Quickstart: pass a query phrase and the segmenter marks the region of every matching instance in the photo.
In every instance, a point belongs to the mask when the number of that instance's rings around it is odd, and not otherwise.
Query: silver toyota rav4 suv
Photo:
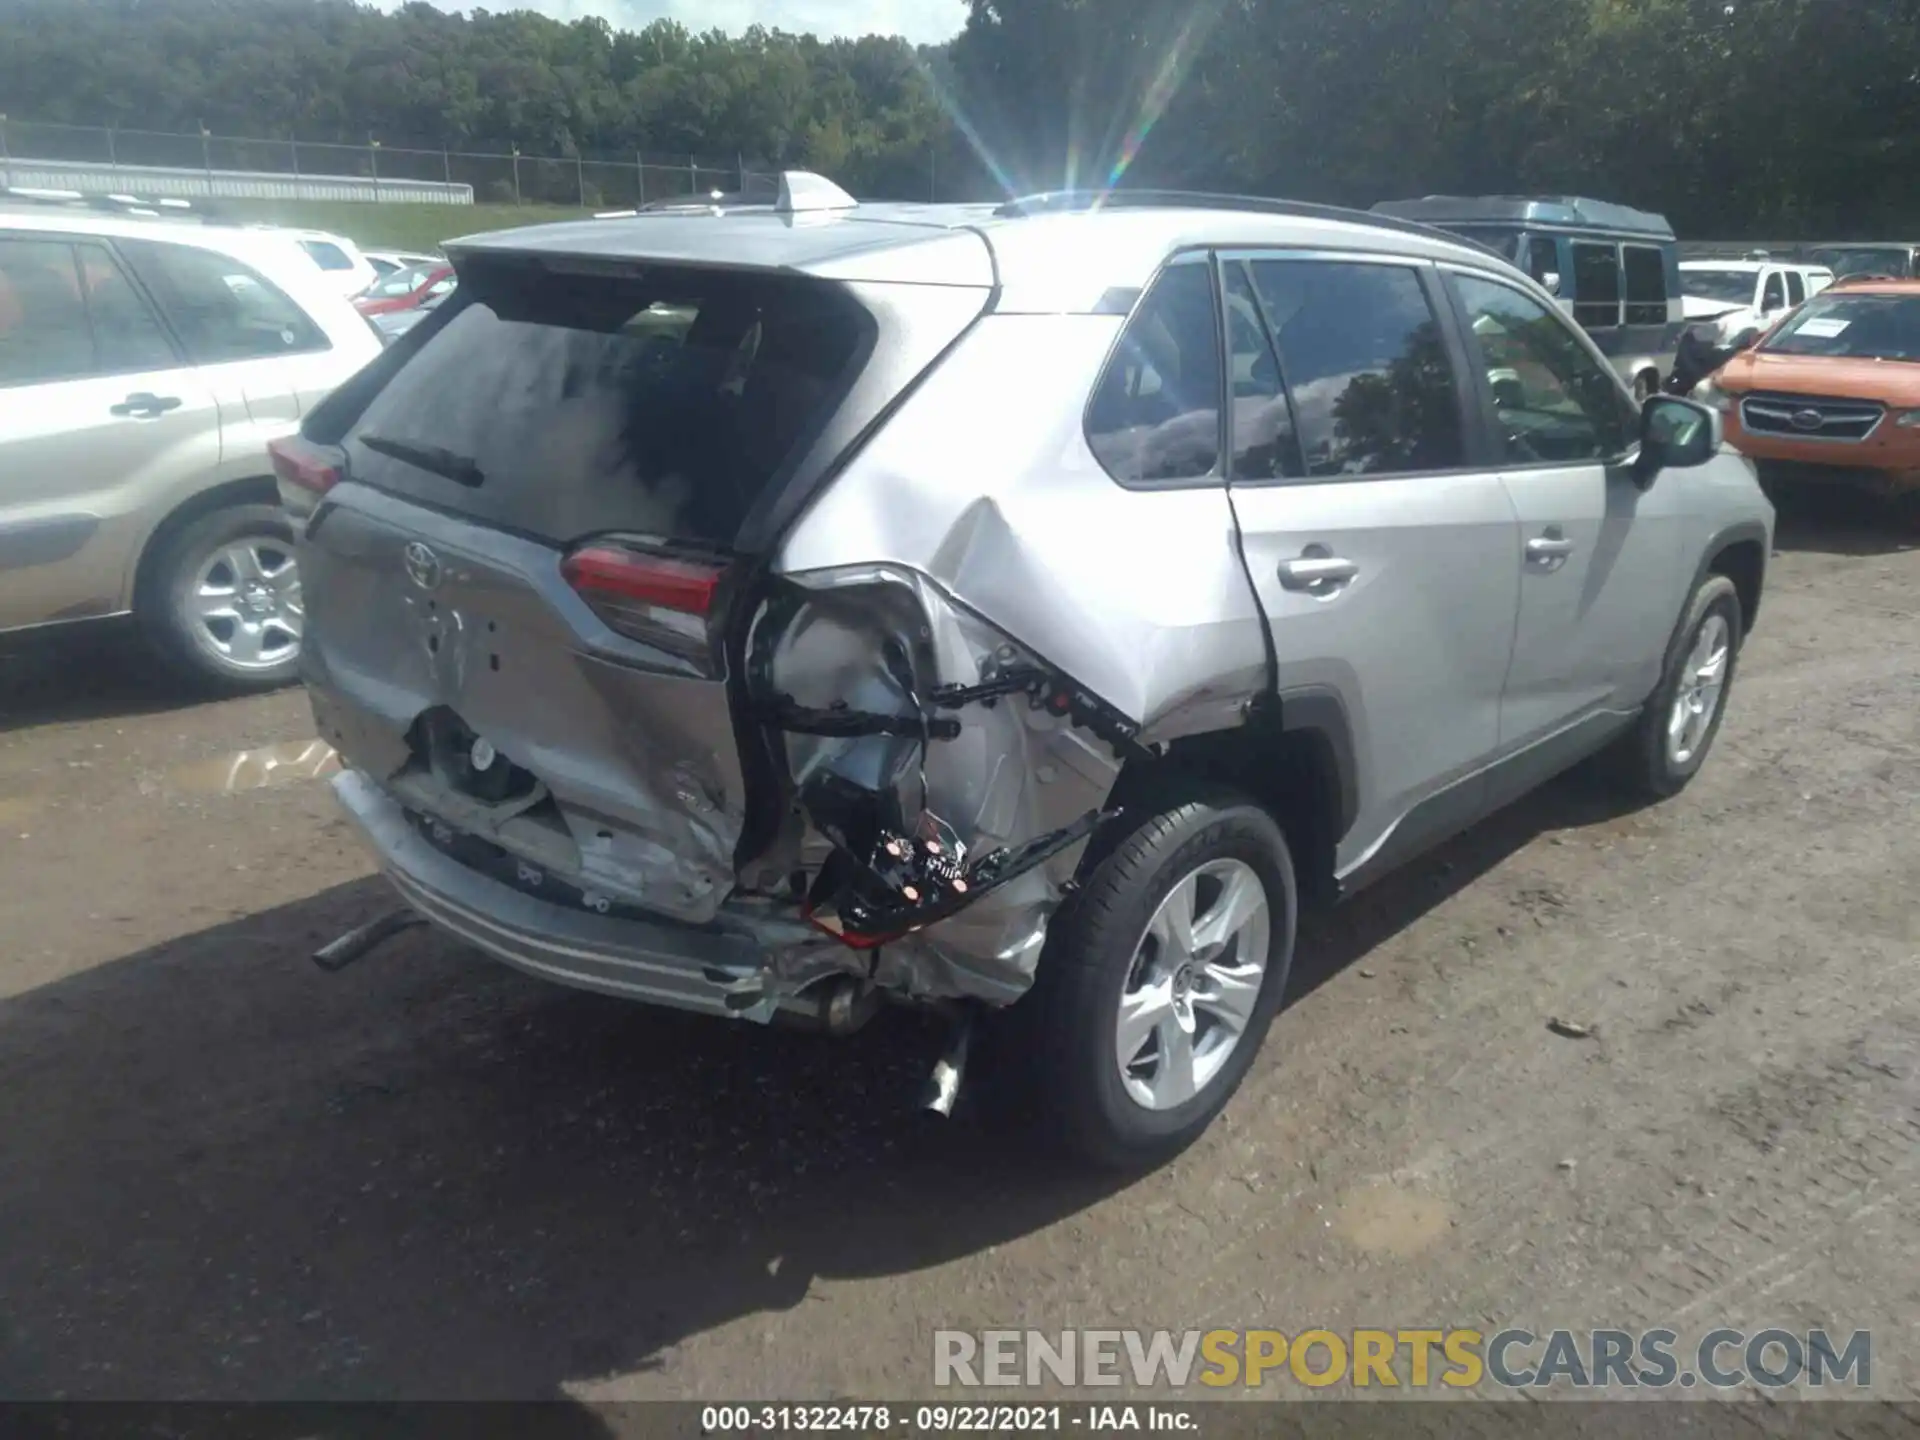
[[[1492,254],[1410,223],[1298,204],[1169,195],[1053,196],[995,206],[859,205],[817,177],[793,175],[775,205],[561,224],[455,242],[456,295],[314,413],[279,457],[309,602],[304,664],[320,731],[348,760],[335,788],[413,913],[514,966],[589,990],[759,1022],[786,1013],[844,1030],[888,999],[952,1015],[955,1041],[934,1069],[936,1107],[950,1102],[974,1016],[989,1016],[997,1061],[1029,1068],[1030,1104],[1085,1156],[1120,1165],[1150,1164],[1198,1136],[1240,1083],[1282,1001],[1302,898],[1341,896],[1575,762],[1602,751],[1618,783],[1653,797],[1679,792],[1706,757],[1760,596],[1774,516],[1709,409],[1667,397],[1636,407],[1601,354],[1534,283]]]

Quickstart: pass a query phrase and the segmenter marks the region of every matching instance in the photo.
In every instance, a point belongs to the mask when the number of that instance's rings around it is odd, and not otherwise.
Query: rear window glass
[[[322,270],[332,272],[350,271],[355,268],[352,261],[340,247],[327,242],[304,240],[299,242],[302,248]]]
[[[647,281],[479,269],[461,282],[462,307],[373,398],[346,439],[352,475],[389,490],[557,543],[611,530],[726,547],[775,477],[829,419],[871,348],[874,323],[843,288],[822,281],[663,270]]]
[[[1626,324],[1640,326],[1663,325],[1668,321],[1665,258],[1660,250],[1648,247],[1628,245],[1622,247],[1626,297]]]

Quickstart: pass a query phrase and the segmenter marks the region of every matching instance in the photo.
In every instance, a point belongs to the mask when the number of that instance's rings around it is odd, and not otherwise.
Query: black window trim
[[[1504,454],[1491,387],[1486,377],[1484,363],[1468,359],[1469,386],[1476,396],[1474,427],[1492,458],[1490,465],[1502,475],[1593,468],[1614,471],[1631,465],[1639,455],[1639,431],[1630,425],[1627,450],[1618,457],[1581,460],[1511,461]],[[1542,307],[1553,316],[1612,381],[1631,410],[1633,397],[1618,369],[1603,355],[1589,333],[1548,297],[1545,301],[1509,278],[1487,270],[1467,265],[1447,263],[1439,267],[1448,276],[1461,276],[1504,287]],[[1443,277],[1441,285],[1453,326],[1464,338],[1470,332],[1471,320],[1455,286]]]
[[[1080,434],[1097,468],[1114,484],[1129,491],[1152,492],[1226,487],[1228,470],[1230,387],[1226,364],[1229,357],[1225,310],[1215,250],[1208,245],[1185,247],[1170,253],[1140,289],[1094,374],[1080,416]],[[1101,461],[1092,443],[1090,425],[1094,401],[1137,315],[1164,277],[1181,265],[1202,265],[1207,276],[1215,323],[1215,334],[1220,372],[1216,388],[1217,430],[1216,452],[1212,469],[1203,475],[1159,480],[1129,480],[1116,475]]]
[[[59,245],[67,249],[94,359],[86,371],[13,381],[0,379],[0,391],[11,391],[47,385],[71,384],[100,379],[114,379],[161,373],[190,366],[179,340],[163,313],[108,237],[91,233],[8,228],[0,231],[0,241],[12,240]],[[156,324],[172,356],[172,365],[129,368],[110,367],[101,365],[99,336],[79,254],[81,245],[92,245],[102,250]]]
[[[1233,481],[1233,488],[1274,488],[1412,480],[1489,472],[1499,467],[1492,432],[1478,413],[1478,402],[1470,372],[1469,353],[1460,334],[1458,314],[1441,279],[1437,262],[1424,257],[1375,249],[1350,249],[1318,246],[1238,246],[1215,251],[1219,265],[1270,260],[1357,262],[1414,270],[1432,312],[1452,371],[1463,452],[1463,464],[1447,467]],[[1269,327],[1269,340],[1280,365],[1290,413],[1295,409],[1278,344]],[[1216,280],[1216,303],[1220,299]]]
[[[326,328],[303,305],[250,261],[213,246],[199,245],[171,236],[143,236],[133,237],[90,237],[109,247],[121,269],[145,299],[168,336],[181,365],[204,369],[332,353],[337,348]],[[240,266],[300,314],[318,338],[318,345],[300,346],[262,355],[203,361],[194,360],[181,331],[159,296],[151,291],[137,273],[130,257],[119,252],[118,242],[130,239],[143,243],[169,245],[213,255],[218,260]]]

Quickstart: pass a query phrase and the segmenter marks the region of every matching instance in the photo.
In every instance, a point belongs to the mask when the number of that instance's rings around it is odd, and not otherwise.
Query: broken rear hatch
[[[631,911],[705,924],[734,890],[738,859],[766,847],[782,824],[787,784],[739,679],[770,542],[843,451],[985,306],[985,289],[836,282],[783,273],[477,252],[460,264],[461,286],[446,308],[348,385],[277,461],[284,492],[310,511],[300,557],[308,614],[303,661],[322,735],[416,815],[430,840],[476,866],[509,883],[610,915]]]

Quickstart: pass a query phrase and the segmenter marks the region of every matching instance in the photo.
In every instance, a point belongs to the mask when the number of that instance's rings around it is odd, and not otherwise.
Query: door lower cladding
[[[768,726],[787,771],[791,800],[785,834],[754,866],[747,885],[784,882],[813,923],[855,950],[877,950],[872,978],[883,987],[917,999],[975,999],[1004,1006],[1032,984],[1048,922],[1072,880],[1084,844],[1101,822],[1122,762],[1138,748],[1132,723],[963,606],[921,573],[878,565],[785,576],[755,618],[748,649],[747,682],[755,715]]]

